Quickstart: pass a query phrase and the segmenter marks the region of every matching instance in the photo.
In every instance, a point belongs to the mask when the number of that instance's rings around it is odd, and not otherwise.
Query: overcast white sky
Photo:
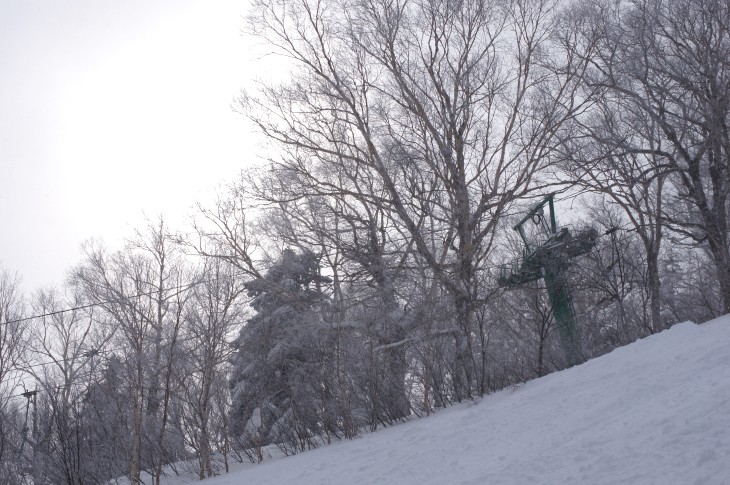
[[[100,237],[113,247],[140,225],[142,212],[180,220],[196,200],[209,198],[216,185],[235,178],[241,169],[254,161],[256,149],[246,120],[231,111],[232,99],[253,75],[249,42],[240,35],[247,1],[217,0],[0,0],[0,264],[23,275],[26,290],[62,282],[66,270],[80,260],[80,243],[91,237]]]

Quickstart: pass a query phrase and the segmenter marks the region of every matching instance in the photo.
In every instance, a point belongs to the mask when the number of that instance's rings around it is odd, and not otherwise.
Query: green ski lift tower
[[[576,320],[571,297],[567,284],[567,271],[576,257],[588,253],[595,245],[598,236],[596,229],[588,228],[572,232],[566,227],[557,227],[554,205],[554,194],[549,194],[545,199],[532,207],[527,213],[513,228],[519,233],[524,244],[523,254],[521,258],[500,268],[498,286],[508,288],[515,287],[543,278],[545,284],[568,367],[585,362],[576,328]]]

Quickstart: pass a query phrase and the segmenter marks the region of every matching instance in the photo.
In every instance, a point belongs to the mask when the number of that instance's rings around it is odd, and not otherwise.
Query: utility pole
[[[511,264],[501,267],[498,282],[499,287],[517,287],[529,282],[544,279],[550,304],[558,329],[563,350],[569,367],[585,361],[577,333],[575,314],[567,282],[567,273],[573,259],[590,251],[596,243],[597,231],[591,227],[571,234],[567,227],[558,228],[554,206],[554,194],[550,194],[541,202],[532,207],[528,212],[513,228],[519,233],[524,244],[523,257]]]

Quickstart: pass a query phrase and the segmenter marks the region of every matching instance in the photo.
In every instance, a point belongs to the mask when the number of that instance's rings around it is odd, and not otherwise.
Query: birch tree
[[[175,360],[178,356],[179,339],[186,302],[192,284],[187,278],[182,261],[176,254],[162,219],[157,224],[151,226],[124,250],[111,254],[100,244],[91,244],[86,247],[84,260],[73,273],[73,282],[89,303],[102,310],[116,329],[117,340],[125,350],[132,419],[128,460],[130,481],[134,484],[140,483],[140,471],[147,467],[159,483],[162,465],[182,452],[181,436],[176,445],[171,446],[167,437]],[[149,448],[143,451],[143,444]]]
[[[224,443],[227,439],[228,428],[217,426],[214,420],[216,399],[222,399],[216,394],[229,392],[226,386],[220,384],[225,382],[228,362],[232,355],[231,343],[235,331],[243,322],[244,315],[243,304],[244,289],[232,266],[219,259],[208,258],[201,271],[201,281],[192,291],[192,305],[187,311],[183,337],[186,356],[181,359],[179,368],[174,371],[179,381],[186,406],[184,415],[189,443],[198,453],[198,475],[201,480],[215,475],[214,451],[220,449],[227,458]]]
[[[31,326],[31,342],[34,353],[26,367],[28,374],[34,377],[39,394],[36,398],[36,405],[42,408],[43,423],[39,425],[39,435],[34,437],[34,458],[39,461],[33,468],[38,480],[74,485],[109,477],[98,477],[90,452],[86,447],[81,432],[81,413],[82,401],[93,373],[92,363],[97,351],[102,348],[111,337],[109,329],[99,325],[92,309],[75,309],[80,306],[78,297],[66,295],[56,290],[41,290],[34,296],[33,313],[44,315]]]
[[[259,91],[242,97],[242,108],[266,134],[287,151],[273,163],[310,180],[310,187],[322,182],[322,173],[345,172],[360,196],[383,208],[390,219],[413,239],[414,247],[452,297],[455,310],[453,335],[457,350],[454,392],[459,399],[471,394],[474,371],[469,354],[479,291],[477,274],[489,253],[501,215],[514,200],[525,196],[540,183],[538,175],[550,159],[560,127],[582,107],[575,93],[582,68],[578,59],[554,52],[555,5],[549,1],[501,2],[298,0],[280,2],[256,1],[250,29],[295,63],[291,83],[262,85]],[[425,208],[439,221],[438,247],[433,248],[421,222]],[[323,184],[335,192],[351,190],[328,181]]]

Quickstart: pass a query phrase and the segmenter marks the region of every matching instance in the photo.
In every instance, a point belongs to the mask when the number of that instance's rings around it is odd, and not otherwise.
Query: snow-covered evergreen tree
[[[316,411],[311,404],[313,394],[307,374],[303,371],[318,355],[313,351],[321,327],[321,309],[327,302],[322,286],[330,280],[320,274],[318,259],[313,253],[307,251],[299,253],[287,249],[263,277],[246,284],[249,296],[253,298],[251,305],[256,313],[241,330],[234,344],[236,350],[231,378],[232,400],[231,423],[234,434],[243,438],[245,442],[258,448],[262,445],[287,439],[292,430],[297,430],[296,440],[305,440],[318,430]]]

